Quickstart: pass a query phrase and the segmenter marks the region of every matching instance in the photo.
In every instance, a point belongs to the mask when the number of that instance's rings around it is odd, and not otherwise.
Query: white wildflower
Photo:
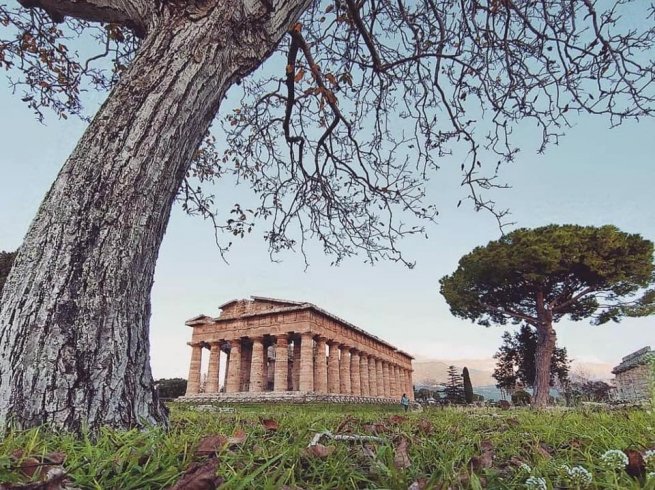
[[[651,449],[652,450],[648,450],[643,453],[643,457],[644,461],[647,466],[655,466],[655,450]]]
[[[647,479],[650,480],[651,480],[655,479],[655,472],[649,472],[647,475]]]
[[[628,457],[623,451],[619,450],[607,450],[601,457],[604,466],[608,467],[612,469],[623,469],[628,463]]]
[[[547,490],[548,487],[544,478],[540,477],[531,476],[526,480],[525,485],[526,489],[531,490]]]
[[[584,488],[590,485],[593,479],[592,475],[588,470],[581,466],[574,466],[568,470],[568,478],[570,483],[578,486]]]
[[[519,471],[530,473],[532,472],[532,468],[527,464],[525,463],[521,463],[519,467]]]

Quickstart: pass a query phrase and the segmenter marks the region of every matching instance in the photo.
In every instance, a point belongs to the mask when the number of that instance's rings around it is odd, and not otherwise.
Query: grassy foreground
[[[435,409],[406,415],[396,408],[322,405],[264,405],[235,407],[234,412],[200,412],[175,404],[171,408],[171,429],[167,432],[159,429],[125,432],[105,431],[95,440],[35,430],[10,434],[0,444],[0,488],[38,488],[25,483],[51,479],[51,489],[97,488],[114,489],[141,489],[158,488],[211,489],[217,485],[225,489],[328,489],[373,488],[401,489],[496,488],[604,488],[610,489],[655,488],[655,458],[646,451],[655,447],[655,413],[639,410],[595,411],[548,411],[476,409]],[[317,445],[307,448],[316,434],[327,430],[335,434],[376,436],[382,440],[342,440],[324,436]],[[617,452],[603,457],[607,450],[631,450],[627,468]],[[57,468],[61,475],[53,480],[46,472]]]

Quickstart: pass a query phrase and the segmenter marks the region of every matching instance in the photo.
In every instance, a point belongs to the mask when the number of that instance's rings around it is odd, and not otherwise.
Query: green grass
[[[614,489],[655,488],[655,478],[638,480],[631,478],[623,469],[615,471],[603,467],[601,455],[609,449],[635,449],[641,451],[655,447],[655,413],[639,410],[593,411],[551,411],[472,409],[435,409],[406,415],[394,408],[323,405],[264,405],[236,406],[233,413],[197,412],[179,404],[171,406],[171,426],[168,432],[158,429],[123,432],[105,430],[94,440],[38,430],[10,433],[0,444],[0,483],[23,483],[29,480],[19,471],[22,459],[10,456],[20,449],[24,457],[42,458],[55,450],[66,454],[64,467],[78,488],[131,489],[165,488],[174,484],[192,463],[207,459],[194,453],[202,437],[218,434],[229,436],[241,428],[247,435],[245,442],[218,452],[218,473],[225,481],[221,489],[278,489],[286,486],[307,489],[335,489],[368,488],[406,489],[415,481],[429,488],[522,488],[530,473],[518,468],[519,463],[530,465],[533,476],[543,477],[550,488],[574,488],[563,479],[562,465],[582,466],[593,474],[592,488]],[[376,433],[386,441],[371,443],[323,440],[323,444],[335,447],[327,458],[308,455],[305,449],[316,432],[326,431],[368,435]],[[408,440],[409,467],[400,469],[394,462],[395,452],[401,438]],[[260,418],[274,419],[279,425],[278,431],[266,431]],[[469,470],[472,457],[476,460],[474,473]]]

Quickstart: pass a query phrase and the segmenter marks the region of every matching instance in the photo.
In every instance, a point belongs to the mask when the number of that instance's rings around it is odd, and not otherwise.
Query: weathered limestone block
[[[398,391],[398,385],[396,375],[396,366],[393,364],[389,364],[389,371],[390,393],[390,398],[399,398]]]
[[[327,339],[321,336],[316,342],[315,373],[314,391],[318,393],[328,393],[328,369],[326,353]]]
[[[192,353],[191,357],[186,394],[191,395],[199,393],[200,389],[201,366],[202,354],[202,348],[201,344],[189,344],[192,348]]]
[[[363,352],[360,356],[360,383],[361,395],[365,397],[370,396],[369,383],[369,370],[368,361],[369,357],[365,354]]]
[[[346,346],[342,346],[341,350],[340,369],[340,393],[345,394],[351,394],[351,380],[350,373],[351,355],[350,348]]]
[[[239,391],[249,391],[250,379],[251,364],[252,354],[252,344],[246,341],[247,340],[242,340],[241,347],[241,359],[240,382],[240,386]]]
[[[377,397],[384,397],[385,395],[384,385],[383,366],[383,361],[377,358],[376,363],[377,389]]]
[[[281,391],[287,391],[289,382],[288,377],[288,339],[286,335],[282,334],[277,336],[275,350],[275,362],[274,385],[274,391],[278,392]]]
[[[302,333],[300,347],[301,347],[300,362],[299,390],[302,392],[312,392],[314,389],[314,351],[313,338],[311,333]]]
[[[251,364],[250,369],[250,379],[249,392],[259,392],[263,391],[264,373],[264,353],[263,340],[260,336],[255,338],[253,338]]]
[[[231,347],[229,357],[227,373],[226,390],[227,393],[234,393],[240,391],[241,369],[241,341],[237,339],[230,342]]]
[[[210,342],[210,353],[207,377],[207,382],[205,391],[208,393],[218,393],[219,381],[220,351],[220,342]]]
[[[391,396],[390,389],[390,380],[389,365],[386,361],[382,363],[383,376],[384,396],[388,398]]]
[[[351,374],[351,391],[354,396],[361,396],[361,384],[360,361],[360,354],[356,351],[351,352],[350,376]]]
[[[329,345],[328,376],[328,393],[339,393],[340,387],[339,357],[339,344],[335,342],[330,342]]]
[[[293,348],[292,371],[292,390],[297,392],[300,388],[300,372],[301,346],[300,339],[296,338],[293,342]]]
[[[378,397],[378,392],[377,385],[378,387],[377,376],[377,362],[375,358],[371,356],[369,359],[369,393],[371,397]]]

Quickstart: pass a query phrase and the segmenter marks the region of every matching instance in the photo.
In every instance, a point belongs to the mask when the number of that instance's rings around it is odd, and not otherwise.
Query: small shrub
[[[526,406],[531,404],[531,398],[530,394],[523,390],[518,390],[512,394],[511,399],[513,404],[517,406]]]

